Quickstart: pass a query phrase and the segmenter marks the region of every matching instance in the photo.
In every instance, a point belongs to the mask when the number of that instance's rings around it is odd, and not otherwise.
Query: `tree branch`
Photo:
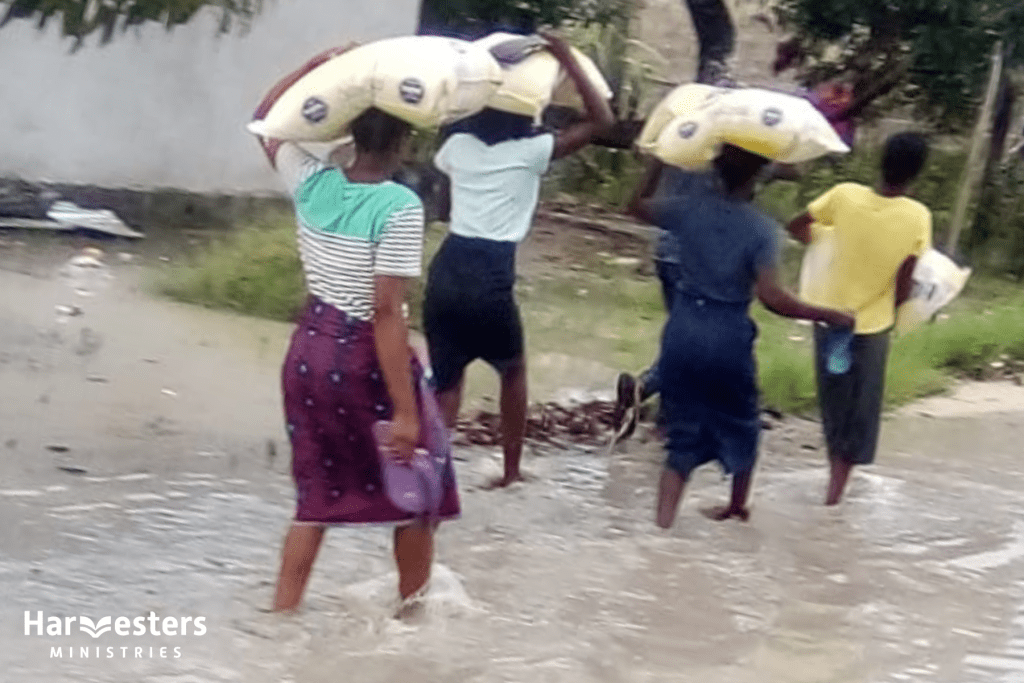
[[[905,78],[909,70],[909,62],[905,61],[895,70],[883,67],[883,74],[887,72],[888,76],[877,75],[871,80],[875,84],[866,91],[858,94],[855,91],[855,100],[848,109],[846,113],[849,118],[855,118],[861,115],[868,106],[876,100],[894,90]]]

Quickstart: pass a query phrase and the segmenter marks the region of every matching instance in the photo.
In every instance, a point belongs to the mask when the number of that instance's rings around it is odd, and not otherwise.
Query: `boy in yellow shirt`
[[[826,506],[840,502],[853,466],[873,463],[878,441],[890,331],[894,325],[896,308],[910,297],[915,262],[931,245],[932,214],[923,204],[906,196],[907,190],[924,166],[928,153],[927,142],[918,134],[900,133],[887,140],[882,163],[882,181],[876,189],[853,183],[839,184],[810,204],[807,212],[794,219],[787,228],[795,238],[806,244],[829,235],[833,241],[831,267],[807,300],[812,304],[856,312],[855,334],[850,348],[852,360],[848,371],[838,374],[828,363],[829,331],[819,326],[815,332],[816,369],[819,399],[831,469]]]

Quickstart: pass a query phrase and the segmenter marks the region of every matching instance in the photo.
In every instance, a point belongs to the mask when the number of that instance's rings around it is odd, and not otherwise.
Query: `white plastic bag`
[[[909,332],[930,320],[943,308],[953,301],[963,289],[972,272],[970,268],[961,268],[945,255],[934,249],[929,249],[918,261],[913,274],[913,287],[911,298],[897,309],[895,330],[899,333]],[[824,286],[833,263],[836,241],[832,233],[824,232],[806,248],[800,271],[799,292],[801,298],[812,304],[825,305]]]
[[[488,52],[470,42],[435,36],[407,36],[379,41],[355,48],[329,60],[304,76],[282,95],[263,119],[249,124],[249,130],[258,135],[291,141],[326,142],[345,137],[349,123],[371,106],[375,106],[417,127],[428,128],[439,126],[472,114],[483,108],[502,80],[501,68]]]
[[[947,256],[934,249],[929,249],[918,261],[913,274],[913,287],[911,298],[900,307],[897,312],[896,330],[901,333],[910,331],[929,321],[943,308],[953,301],[962,291],[972,272],[970,268],[961,268]]]
[[[801,266],[799,277],[799,297],[809,303],[820,304],[824,301],[824,287],[833,264],[836,245],[836,240],[834,234],[830,232],[824,232],[809,244],[805,251]]]

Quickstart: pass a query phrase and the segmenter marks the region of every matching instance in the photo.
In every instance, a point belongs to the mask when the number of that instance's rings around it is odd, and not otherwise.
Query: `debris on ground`
[[[112,211],[108,209],[86,209],[67,201],[59,201],[54,203],[47,213],[49,219],[63,225],[67,229],[85,229],[120,237],[136,239],[144,237],[142,233],[134,230],[127,225]]]
[[[69,318],[83,315],[84,312],[81,307],[74,305],[57,305],[55,310],[59,318]]]
[[[613,401],[595,400],[578,403],[567,403],[551,402],[533,405],[530,409],[527,420],[526,440],[548,443],[569,443],[581,445],[597,445],[606,443],[613,426],[612,416],[614,405]],[[470,417],[459,421],[454,439],[455,445],[483,445],[488,446],[500,444],[500,414],[480,409]]]
[[[17,179],[5,179],[0,184],[0,219],[10,218],[43,220],[47,219],[46,213],[49,207],[61,197],[58,193],[32,184],[26,181]]]
[[[555,445],[602,446],[607,444],[613,430],[614,401],[600,398],[553,401],[531,406],[527,417],[526,441]],[[481,409],[458,421],[452,443],[457,446],[501,446],[500,414]],[[786,422],[785,415],[773,409],[767,407],[761,414],[761,426],[766,431],[776,430]],[[645,405],[641,413],[641,422],[653,423],[658,411],[651,403]],[[788,436],[783,429],[783,439]]]
[[[57,274],[67,287],[67,293],[75,302],[55,306],[57,323],[66,324],[71,318],[84,315],[85,311],[77,302],[80,298],[91,298],[108,287],[114,279],[114,275],[103,260],[104,253],[97,248],[91,247],[83,250],[68,260],[59,270]]]
[[[966,370],[961,373],[964,379],[975,381],[1008,381],[1013,382],[1019,386],[1024,384],[1024,360],[1018,360],[1004,354],[997,360],[979,364],[975,367]]]
[[[72,202],[61,199],[60,194],[50,189],[22,181],[5,180],[0,185],[0,228],[53,230],[70,232],[87,231],[117,237],[137,239],[145,235],[128,226],[119,216],[109,209],[84,208]]]

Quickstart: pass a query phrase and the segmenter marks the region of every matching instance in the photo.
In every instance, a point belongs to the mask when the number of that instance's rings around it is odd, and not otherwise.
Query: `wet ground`
[[[316,566],[303,613],[289,618],[266,613],[292,500],[277,388],[277,370],[289,328],[156,301],[137,289],[141,265],[118,264],[113,282],[95,297],[78,297],[53,273],[67,253],[0,258],[0,589],[0,680],[16,682],[87,681],[128,683],[303,682],[653,682],[747,683],[1016,682],[1024,680],[1024,468],[1024,392],[1010,385],[967,386],[956,397],[919,404],[888,420],[878,465],[857,475],[846,505],[830,511],[820,506],[825,474],[816,425],[787,419],[768,431],[750,524],[712,524],[696,511],[726,494],[713,468],[697,476],[673,532],[659,532],[652,523],[653,487],[661,457],[655,441],[634,440],[609,457],[603,449],[537,447],[527,456],[532,482],[498,493],[477,488],[500,468],[496,449],[478,446],[457,451],[465,517],[440,531],[434,585],[422,620],[409,624],[392,621],[394,582],[388,535],[383,529],[333,530]],[[204,635],[87,635],[72,624],[71,635],[25,635],[25,612],[46,617],[205,617]],[[83,314],[59,318],[54,307],[75,303]]]

